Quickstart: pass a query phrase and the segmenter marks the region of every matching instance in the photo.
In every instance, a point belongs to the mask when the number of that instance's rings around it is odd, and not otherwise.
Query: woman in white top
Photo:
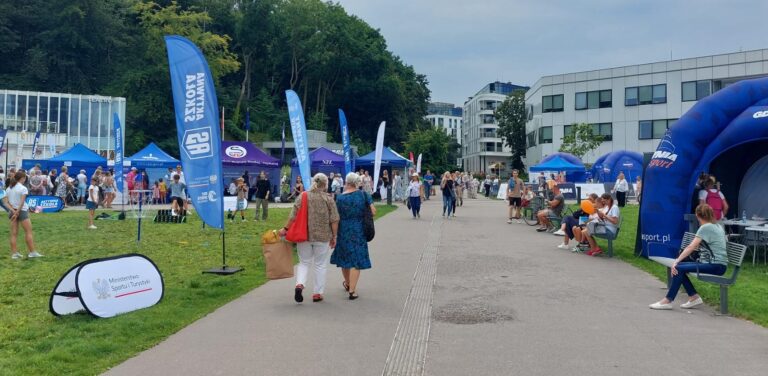
[[[418,173],[413,173],[411,176],[411,180],[407,189],[407,194],[411,210],[414,218],[420,218],[420,213],[421,201],[423,200],[424,196],[423,186],[422,185]]]
[[[10,210],[9,214],[10,224],[10,247],[12,259],[20,259],[23,257],[18,253],[17,244],[17,239],[20,223],[25,232],[25,239],[28,251],[28,258],[42,257],[42,255],[35,250],[32,227],[28,212],[28,207],[25,201],[28,194],[28,189],[23,185],[26,181],[26,172],[23,170],[18,170],[10,180],[6,195],[3,199],[5,204]]]
[[[622,171],[618,175],[617,180],[614,186],[613,191],[615,192],[617,201],[619,207],[624,207],[626,203],[626,195],[629,188],[628,184]]]
[[[590,250],[586,254],[590,256],[596,256],[602,253],[602,251],[595,241],[591,234],[609,232],[616,235],[618,227],[620,212],[618,206],[616,206],[612,197],[609,193],[604,193],[600,198],[603,208],[597,211],[596,210],[597,220],[592,221],[587,224],[587,228],[581,231],[583,238],[586,238],[590,246]],[[573,233],[577,234],[578,230]]]

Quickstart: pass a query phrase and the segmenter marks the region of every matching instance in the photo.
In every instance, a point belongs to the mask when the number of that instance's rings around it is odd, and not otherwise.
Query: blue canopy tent
[[[551,171],[555,171],[574,172],[585,171],[584,165],[580,163],[576,164],[568,161],[564,159],[560,156],[555,156],[544,162],[539,164],[531,167],[529,171],[536,172]]]
[[[606,154],[597,159],[591,170],[592,175],[597,182],[604,182],[608,183],[615,182],[620,172],[623,172],[627,181],[631,184],[635,182],[636,177],[642,176],[643,164],[643,157],[641,153],[624,150],[618,150]]]
[[[574,165],[582,166],[582,169],[574,170],[545,170],[548,171],[562,171],[566,172],[565,177],[567,182],[586,182],[586,170],[583,165],[581,159],[572,154],[563,152],[556,152],[546,156],[539,162],[540,164],[548,162],[554,158],[558,157]]]
[[[62,166],[66,166],[69,170],[70,176],[75,176],[81,170],[85,170],[87,176],[91,176],[98,167],[107,168],[107,159],[99,155],[82,144],[78,143],[69,149],[54,157],[47,159],[24,159],[21,167],[28,170],[40,163],[41,169],[46,170],[56,169],[60,171]]]
[[[385,147],[382,151],[382,157],[381,164],[382,168],[404,168],[411,165],[411,161],[403,157],[388,147]],[[375,151],[374,151],[356,159],[355,164],[358,167],[368,167],[373,168],[375,160]]]
[[[169,155],[154,143],[150,143],[146,147],[124,160],[123,173],[127,173],[131,167],[135,167],[140,170],[145,170],[149,177],[150,184],[166,175],[168,168],[174,168],[181,163],[179,160]]]
[[[343,174],[344,172],[345,161],[343,156],[323,147],[320,147],[309,153],[311,175],[318,173],[323,173],[328,175],[332,172],[334,173]],[[291,162],[291,187],[295,185],[296,178],[299,174],[299,170],[297,160],[294,158]],[[304,181],[305,189],[309,188],[309,183]]]

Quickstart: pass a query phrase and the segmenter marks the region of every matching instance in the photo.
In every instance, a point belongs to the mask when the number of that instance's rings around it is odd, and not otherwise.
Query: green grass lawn
[[[251,221],[226,225],[227,260],[229,265],[245,267],[244,271],[231,276],[218,276],[200,273],[204,269],[221,266],[221,242],[219,230],[203,229],[197,216],[190,216],[187,224],[154,224],[149,217],[143,223],[141,244],[136,243],[136,220],[114,221],[97,221],[98,230],[86,230],[87,212],[83,211],[32,215],[37,247],[46,257],[32,260],[12,260],[8,251],[0,259],[0,374],[27,375],[90,375],[97,374],[160,342],[167,337],[219,307],[266,282],[260,240],[265,230],[283,227],[290,209],[271,209],[267,223]],[[99,319],[86,314],[55,317],[48,310],[50,292],[61,276],[71,267],[84,260],[134,252],[144,254],[156,263],[164,278],[166,292],[163,299],[157,306],[108,319]],[[395,210],[397,206],[377,206],[377,218]],[[0,230],[0,239],[7,243],[8,223],[4,220]],[[20,245],[21,254],[26,254],[25,246]],[[19,240],[23,244],[23,234]]]
[[[732,315],[750,320],[764,327],[768,327],[768,266],[761,262],[753,266],[750,247],[735,285],[729,287],[729,310]],[[639,207],[635,205],[630,205],[622,208],[621,213],[623,217],[622,227],[618,240],[614,242],[614,251],[615,256],[655,276],[661,280],[666,282],[666,268],[658,263],[634,255],[637,224]],[[715,307],[719,306],[719,286],[713,284],[697,281],[694,277],[693,282],[700,294],[707,303]],[[597,239],[603,250],[607,250],[607,243],[603,240]],[[663,298],[665,292],[659,291],[659,299]]]

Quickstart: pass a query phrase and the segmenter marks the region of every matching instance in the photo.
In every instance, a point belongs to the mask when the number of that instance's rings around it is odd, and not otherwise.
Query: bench
[[[721,276],[708,274],[698,273],[695,274],[696,278],[702,281],[719,285],[720,289],[720,308],[719,312],[724,315],[728,314],[728,287],[735,284],[744,257],[747,249],[746,245],[735,243],[728,240],[726,251],[727,251],[728,267],[725,274]],[[668,286],[671,280],[671,272],[670,268],[675,259],[650,255],[650,246],[657,243],[649,243],[648,258],[667,266],[667,270]],[[681,252],[695,239],[695,234],[686,231],[683,236],[679,252]],[[730,277],[728,275],[730,270]]]
[[[608,244],[608,257],[613,257],[613,241],[616,240],[619,235],[623,218],[623,216],[619,216],[619,221],[616,226],[616,230],[615,234],[611,232],[606,230],[605,232],[601,233],[589,234],[593,237],[607,240]],[[596,230],[601,227],[605,227],[607,226],[603,223],[598,222],[596,226]]]

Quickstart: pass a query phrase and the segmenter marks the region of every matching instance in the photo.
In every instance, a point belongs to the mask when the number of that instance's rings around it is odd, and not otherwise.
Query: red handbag
[[[295,218],[290,227],[287,231],[285,237],[289,242],[297,243],[306,242],[308,239],[308,204],[307,193],[306,191],[301,194],[301,206]]]

